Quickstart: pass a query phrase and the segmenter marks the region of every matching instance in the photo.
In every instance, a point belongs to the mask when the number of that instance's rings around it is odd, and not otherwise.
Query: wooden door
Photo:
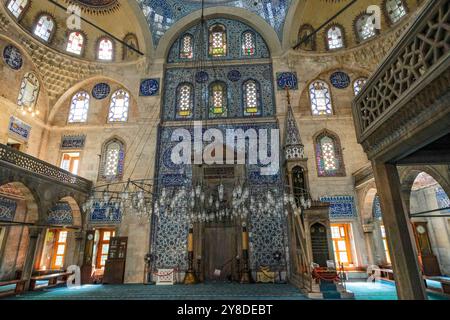
[[[206,281],[210,281],[214,280],[219,281],[225,281],[230,280],[236,276],[236,263],[235,257],[238,255],[237,250],[236,228],[232,227],[219,226],[217,227],[206,227],[204,231],[204,277]],[[221,270],[220,276],[215,275],[215,270]]]

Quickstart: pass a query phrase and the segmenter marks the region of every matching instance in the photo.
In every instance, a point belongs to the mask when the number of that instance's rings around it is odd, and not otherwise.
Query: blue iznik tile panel
[[[193,68],[170,68],[166,70],[164,90],[163,117],[163,121],[176,120],[187,120],[177,118],[177,97],[175,93],[179,85],[183,83],[189,83],[193,85],[195,89],[193,118],[189,119],[202,119],[211,118],[208,112],[209,108],[207,105],[210,84],[216,81],[221,81],[225,83],[227,87],[227,95],[228,101],[224,118],[245,118],[244,112],[243,93],[243,83],[250,79],[257,81],[261,88],[258,97],[261,107],[261,111],[260,115],[250,117],[267,117],[274,116],[276,112],[273,85],[273,72],[271,64],[250,64],[244,65],[213,67],[203,69],[208,75],[208,80],[200,86],[196,81],[195,75],[198,70]],[[238,71],[240,75],[240,79],[231,81],[229,76],[231,71]],[[203,101],[200,108],[197,103],[200,101]]]
[[[107,204],[102,206],[98,201],[93,204],[93,209],[89,216],[89,222],[93,224],[120,224],[122,220],[122,213],[120,208],[121,207],[117,208],[115,203]],[[108,209],[109,206],[109,211]]]
[[[10,222],[14,221],[15,214],[17,209],[17,205],[16,201],[7,198],[1,197],[0,198],[0,221],[3,221]]]
[[[168,29],[180,19],[196,11],[201,10],[201,0],[136,0],[140,6],[146,19],[152,33],[154,45],[157,46],[159,41]],[[261,17],[274,28],[281,40],[285,21],[292,0],[236,0],[205,0],[205,7],[224,6],[242,8],[254,13]]]
[[[47,222],[52,225],[72,225],[73,223],[73,217],[72,210],[68,202],[59,202],[51,209],[49,214],[48,217]]]
[[[188,225],[187,217],[179,214],[167,214],[162,207],[158,216],[154,216],[153,228],[157,232],[153,232],[152,247],[154,258],[155,268],[179,268],[184,271],[187,267],[186,252]],[[286,220],[282,213],[276,217],[263,217],[252,211],[250,215],[249,227],[250,235],[250,261],[253,269],[264,266],[278,267],[285,264],[286,260],[284,256],[286,243]],[[177,143],[171,141],[172,134],[177,127],[162,127],[159,132],[159,155],[157,164],[157,195],[164,188],[170,192],[171,188],[184,185],[192,186],[192,167],[188,165],[177,165],[172,162],[171,157],[172,150]],[[281,195],[282,189],[281,175],[265,176],[260,174],[261,165],[252,165],[246,164],[247,179],[251,193],[256,197],[267,191],[267,185],[274,187]],[[241,129],[245,131],[249,129],[278,129],[278,123],[262,123],[260,124],[242,124],[236,125],[228,124],[211,127],[208,127],[221,130],[225,135],[226,129]],[[276,251],[283,255],[281,261],[276,261],[275,256]],[[183,129],[190,131],[193,138],[193,129],[187,125]]]
[[[321,202],[330,203],[330,220],[347,219],[353,219],[357,217],[357,213],[355,205],[354,196],[327,196],[319,198]]]
[[[380,200],[378,195],[376,195],[373,202],[373,206],[372,210],[373,218],[376,219],[381,219],[382,217],[382,213],[381,209]]]
[[[168,56],[168,63],[173,63],[195,61],[200,60],[198,59],[215,61],[220,60],[241,60],[263,58],[270,58],[270,53],[266,43],[262,37],[253,29],[240,21],[227,19],[213,19],[206,21],[206,27],[203,27],[203,32],[201,32],[202,28],[200,24],[190,28],[181,34],[179,38],[173,43]],[[209,28],[216,24],[222,24],[226,29],[227,54],[222,57],[210,57],[208,50],[208,46],[209,36],[208,32]],[[183,37],[187,34],[192,35],[194,44],[193,57],[190,59],[180,57],[180,51]],[[255,51],[253,55],[244,55],[242,47],[243,43],[243,34],[248,31],[253,32],[255,43]],[[203,42],[198,39],[202,33],[203,37]],[[206,45],[200,46],[199,44],[203,43]]]

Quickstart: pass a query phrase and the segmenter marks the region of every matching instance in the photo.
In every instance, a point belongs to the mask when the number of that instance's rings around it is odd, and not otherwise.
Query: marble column
[[[368,263],[370,265],[376,265],[377,263],[375,247],[374,242],[374,235],[373,233],[374,229],[374,225],[372,224],[364,224],[363,226],[364,236],[366,244],[367,249]]]
[[[73,261],[74,264],[81,267],[83,262],[82,260],[83,258],[83,247],[82,245],[85,238],[86,234],[85,232],[75,232],[75,247]]]
[[[373,169],[378,192],[380,199],[386,233],[391,256],[392,264],[396,282],[398,297],[403,300],[426,300],[427,298],[424,283],[418,262],[416,249],[413,241],[411,225],[402,201],[400,186],[400,179],[396,165],[374,161],[372,161]]]
[[[39,228],[29,227],[29,241],[26,258],[24,266],[22,275],[22,279],[27,281],[25,285],[25,291],[29,290],[30,283],[30,279],[32,275],[36,258],[37,248],[38,241],[43,230]]]

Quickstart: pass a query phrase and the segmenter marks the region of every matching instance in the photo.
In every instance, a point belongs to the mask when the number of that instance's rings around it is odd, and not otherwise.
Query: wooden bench
[[[0,287],[9,286],[15,285],[14,286],[14,288],[15,289],[2,292],[0,292],[0,297],[5,297],[7,296],[19,294],[23,292],[25,288],[26,280],[13,280],[11,281],[0,282]]]
[[[68,276],[72,275],[74,273],[63,272],[61,273],[57,273],[44,275],[36,276],[31,277],[30,282],[30,291],[34,291],[34,290],[46,287],[53,287],[58,285],[58,280],[65,281],[66,281]],[[39,281],[45,281],[48,280],[48,285],[40,286],[36,286],[38,280]]]

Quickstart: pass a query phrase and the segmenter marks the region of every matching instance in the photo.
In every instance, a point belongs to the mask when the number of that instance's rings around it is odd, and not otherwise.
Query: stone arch
[[[244,9],[231,7],[217,6],[218,7],[206,8],[204,11],[204,16],[208,19],[219,17],[224,18],[228,18],[240,21],[248,25],[253,28],[262,36],[270,50],[271,56],[277,56],[281,54],[281,44],[277,34],[275,31],[266,21],[256,14]],[[173,43],[184,31],[200,22],[201,16],[201,9],[188,15],[179,20],[169,29],[165,33],[161,39],[155,53],[155,59],[164,59],[166,58]]]
[[[58,201],[63,202],[67,202],[69,205],[71,209],[73,220],[72,226],[81,228],[83,226],[84,222],[83,216],[82,213],[80,206],[75,198],[71,196],[67,196],[62,198]]]
[[[22,222],[29,223],[35,223],[40,221],[40,214],[38,204],[38,200],[39,198],[36,192],[26,186],[24,182],[14,181],[1,181],[0,186],[1,187],[6,185],[10,185],[18,190],[23,197],[26,204],[26,212],[25,217],[27,218]]]
[[[307,1],[301,0],[293,1],[293,2],[289,7],[286,17],[284,25],[282,42],[282,46],[283,50],[287,50],[294,46],[297,43],[298,33],[303,22],[302,23],[301,15],[306,5]]]
[[[365,194],[362,205],[361,206],[361,215],[362,223],[365,224],[370,222],[374,220],[373,211],[373,206],[375,199],[377,195],[377,189],[373,187],[370,187]]]

